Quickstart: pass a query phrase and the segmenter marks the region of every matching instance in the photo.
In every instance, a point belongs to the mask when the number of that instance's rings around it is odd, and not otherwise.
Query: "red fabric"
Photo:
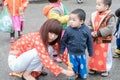
[[[102,72],[106,71],[106,60],[108,52],[107,49],[108,51],[108,44],[98,44],[94,43],[94,55],[93,56],[89,58],[89,64],[88,62],[89,68],[90,69]]]

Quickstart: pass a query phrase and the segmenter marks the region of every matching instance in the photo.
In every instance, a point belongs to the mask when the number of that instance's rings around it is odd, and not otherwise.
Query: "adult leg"
[[[8,60],[8,64],[11,70],[15,72],[21,72],[26,70],[30,70],[35,71],[33,70],[37,71],[38,69],[41,70],[43,65],[42,64],[39,58],[40,57],[35,57],[39,55],[38,54],[36,50],[37,49],[33,49],[31,50],[30,50],[26,52],[23,53],[23,54],[16,58],[16,56],[14,55],[9,55]]]

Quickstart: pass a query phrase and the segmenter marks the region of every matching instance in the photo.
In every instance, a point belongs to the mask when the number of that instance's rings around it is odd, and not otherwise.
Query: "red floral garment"
[[[88,65],[89,69],[98,71],[102,72],[106,71],[106,63],[108,51],[108,43],[102,43],[100,44],[95,42],[93,43],[94,49],[94,55],[93,56],[89,58],[89,61]],[[94,25],[94,31],[98,31],[98,30],[100,26],[101,19],[107,14],[107,11],[102,13],[97,13],[96,17],[95,18],[94,23],[95,27]]]

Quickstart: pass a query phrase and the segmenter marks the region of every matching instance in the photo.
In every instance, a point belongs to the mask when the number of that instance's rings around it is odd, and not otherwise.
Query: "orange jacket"
[[[7,5],[10,13],[12,17],[13,16],[19,16],[20,14],[19,13],[19,9],[22,8],[23,12],[24,12],[28,4],[28,0],[5,0],[4,3],[4,5]]]

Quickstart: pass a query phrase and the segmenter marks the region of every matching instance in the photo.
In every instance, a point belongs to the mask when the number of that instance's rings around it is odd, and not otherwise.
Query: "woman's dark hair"
[[[47,50],[48,45],[55,45],[53,44],[58,43],[59,45],[60,42],[62,30],[62,24],[56,19],[49,19],[41,26],[40,30],[40,34],[43,42]],[[49,32],[54,33],[59,36],[58,37],[57,39],[50,43],[48,41],[48,34]]]
[[[71,14],[78,14],[79,19],[85,21],[86,15],[85,11],[82,9],[76,9],[72,11]]]
[[[109,6],[110,7],[112,3],[112,0],[103,0],[103,2],[104,4]]]
[[[51,3],[53,3],[59,1],[57,0],[47,0]]]
[[[119,8],[115,11],[115,15],[120,18],[120,8]]]

